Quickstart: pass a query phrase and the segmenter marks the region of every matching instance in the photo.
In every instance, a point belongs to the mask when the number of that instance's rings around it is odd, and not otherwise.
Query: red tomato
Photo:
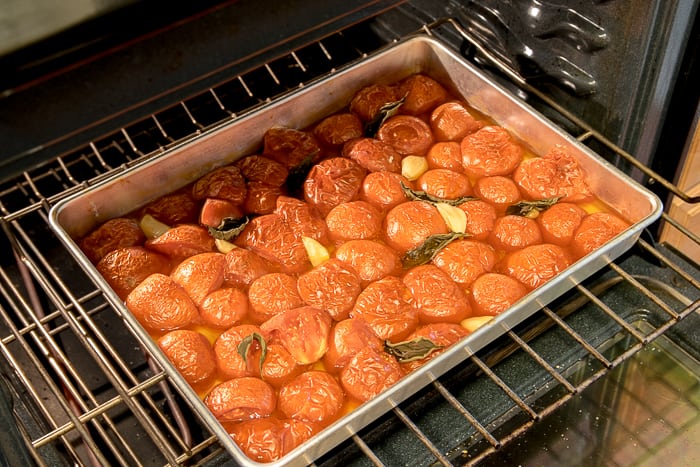
[[[247,188],[245,180],[238,167],[232,166],[226,166],[215,169],[203,176],[195,182],[192,188],[192,197],[196,200],[202,200],[208,198],[216,198],[228,200],[235,204],[241,204],[245,200]]]
[[[375,335],[364,320],[360,319],[348,318],[334,324],[330,337],[328,350],[323,360],[329,371],[339,370],[345,366],[352,358],[356,354],[362,349],[367,347],[372,348],[378,351],[382,351],[382,342],[380,338]]]
[[[450,243],[437,253],[433,259],[433,263],[447,274],[452,280],[465,287],[469,287],[476,278],[485,272],[491,271],[495,265],[497,260],[497,256],[495,250],[489,245],[485,243],[477,241],[463,239],[459,239]]]
[[[451,141],[453,142],[438,142],[432,145],[426,155],[429,167],[433,169],[448,169],[458,171],[463,171],[460,143]]]
[[[313,129],[313,133],[319,141],[328,146],[339,146],[353,139],[361,137],[364,131],[362,123],[358,117],[351,113],[340,113],[322,119]]]
[[[582,208],[575,204],[571,203],[559,202],[539,214],[536,220],[541,229],[544,242],[551,243],[566,247],[572,242],[575,233],[586,213]]]
[[[300,365],[295,358],[283,345],[273,343],[268,345],[260,376],[264,380],[274,387],[278,389],[303,372],[307,369],[307,365]]]
[[[435,345],[441,347],[429,353],[425,358],[408,362],[401,363],[402,368],[407,372],[414,371],[442,353],[450,346],[451,346],[470,333],[460,325],[455,323],[432,323],[420,327],[406,339],[409,340],[416,339],[422,337],[428,339]]]
[[[119,297],[124,300],[133,289],[148,276],[154,273],[169,274],[171,268],[169,259],[165,256],[140,246],[135,246],[116,249],[109,252],[97,263],[96,268]]]
[[[471,315],[471,311],[466,294],[446,273],[433,264],[426,264],[412,268],[406,273],[402,280],[411,293],[411,302],[418,312],[418,317],[421,322],[426,323],[448,322],[458,323]]]
[[[401,169],[401,155],[394,150],[392,146],[384,142],[374,138],[359,138],[348,141],[343,147],[342,155],[355,161],[369,172],[378,172],[383,171],[400,173]]]
[[[477,180],[474,186],[474,191],[475,195],[485,201],[492,203],[500,212],[504,212],[508,207],[521,201],[521,194],[516,184],[511,178],[502,176],[492,176],[488,177],[483,177]]]
[[[448,233],[448,229],[441,215],[433,205],[420,201],[410,201],[397,205],[388,212],[385,219],[387,244],[402,253],[419,246],[431,235]]]
[[[315,137],[309,132],[288,128],[278,127],[274,127],[267,130],[263,137],[263,141],[264,145],[263,154],[280,163],[289,169],[297,167],[310,157],[314,160],[320,156],[321,149],[319,144]]]
[[[207,229],[198,225],[186,224],[182,224],[168,230],[158,237],[145,242],[146,247],[164,254],[175,259],[183,259],[198,254],[215,251],[215,245],[214,240],[209,234]]]
[[[412,189],[414,184],[398,173],[382,171],[370,173],[364,178],[360,193],[360,198],[383,210],[388,210],[403,202],[408,200],[401,186],[401,183]]]
[[[304,421],[328,424],[336,418],[345,401],[345,396],[342,388],[335,378],[327,372],[311,370],[303,373],[286,384],[280,389],[278,397],[278,408],[287,417]]]
[[[233,203],[227,200],[213,198],[209,198],[204,201],[199,216],[199,223],[204,226],[216,228],[220,226],[222,221],[227,218],[237,219],[243,217],[243,212],[239,205]]]
[[[167,333],[157,341],[159,347],[189,384],[196,388],[204,385],[211,381],[216,372],[216,361],[213,349],[206,337],[196,331],[188,330],[175,330]]]
[[[432,111],[430,119],[431,128],[438,141],[454,141],[459,142],[466,136],[477,131],[484,126],[484,123],[474,118],[463,103],[455,101],[451,101],[440,105]]]
[[[382,339],[397,342],[402,340],[415,329],[418,323],[417,311],[411,304],[411,293],[398,277],[389,276],[371,283],[360,293],[350,314],[351,318],[359,318],[365,321],[375,335]]]
[[[327,311],[334,320],[346,319],[354,304],[355,300],[361,290],[361,280],[353,268],[336,258],[332,258],[309,271],[299,276],[297,283],[299,294],[306,304]]]
[[[244,210],[248,213],[255,214],[267,214],[271,213],[275,210],[277,199],[282,193],[281,188],[277,186],[271,185],[264,182],[250,181],[247,185],[247,194],[243,206]]]
[[[164,195],[145,206],[141,211],[140,217],[146,214],[150,215],[159,221],[170,226],[175,226],[181,224],[192,224],[196,223],[200,204],[193,199],[191,191],[187,190]]]
[[[202,321],[205,325],[219,329],[224,329],[240,323],[248,315],[248,299],[246,293],[236,288],[226,287],[215,290],[207,295],[200,305],[199,310]]]
[[[469,234],[471,239],[481,241],[486,240],[493,229],[497,218],[497,214],[495,208],[490,204],[484,201],[478,200],[473,200],[460,204],[458,207],[467,215],[467,224],[466,233]]]
[[[539,226],[535,220],[527,217],[512,215],[508,215],[497,219],[493,230],[490,235],[490,242],[497,250],[510,251],[518,250],[527,246],[542,243],[542,235]]]
[[[145,242],[146,238],[137,221],[130,218],[117,218],[107,221],[83,238],[80,242],[81,249],[94,264],[98,263],[105,255],[111,251],[121,248],[141,245]]]
[[[174,281],[168,276],[156,272],[145,279],[129,293],[126,299],[126,306],[140,323],[147,329],[154,332],[173,330],[191,325],[199,319],[199,315],[197,307],[187,293]]]
[[[273,388],[262,380],[255,377],[242,377],[226,381],[214,387],[205,399],[205,404],[217,419],[223,422],[245,420],[268,416],[272,413],[276,405],[276,396]]]
[[[475,280],[471,288],[471,296],[475,314],[479,316],[486,315],[494,316],[505,311],[521,298],[527,294],[528,290],[522,283],[512,277],[497,273],[485,273]]]
[[[424,173],[418,178],[417,183],[419,189],[437,198],[453,200],[463,197],[471,196],[473,193],[472,185],[468,177],[462,173],[448,169],[430,169]]]
[[[506,129],[494,126],[485,126],[476,132],[465,137],[461,142],[462,161],[465,172],[470,176],[477,177],[500,175],[508,175],[516,168],[523,158],[523,148],[515,142]]]
[[[539,244],[526,247],[524,249],[513,252],[504,259],[504,264],[503,271],[508,275],[518,280],[532,289],[536,288],[543,284],[568,267],[572,263],[566,253],[561,247],[551,244]]]
[[[373,398],[399,381],[405,373],[395,358],[382,351],[367,347],[362,349],[353,356],[348,364],[341,370],[340,381],[347,394],[354,399],[365,402]]]
[[[255,333],[260,334],[261,330],[258,326],[246,324],[231,327],[219,335],[214,344],[213,348],[216,358],[217,368],[222,377],[226,379],[237,378],[245,376],[258,376],[261,353],[261,348],[259,342],[253,339],[249,348],[248,355],[246,360],[239,354],[238,348],[242,341]]]
[[[229,286],[246,288],[257,278],[272,271],[272,265],[255,253],[245,248],[235,248],[225,254],[226,264],[224,271],[224,283]]]
[[[229,432],[232,438],[241,449],[251,460],[261,463],[268,463],[276,461],[283,457],[292,448],[286,441],[286,432],[284,423],[274,416],[247,420],[230,425]]]
[[[268,273],[258,278],[251,283],[248,293],[249,302],[251,307],[249,315],[252,320],[257,323],[262,323],[274,316],[284,311],[302,306],[304,302],[298,292],[296,277],[285,273]]]
[[[349,106],[350,111],[356,114],[363,121],[368,122],[372,120],[383,106],[389,103],[397,101],[399,97],[395,87],[381,84],[373,84],[360,89],[353,97]]]
[[[249,181],[263,182],[269,185],[280,187],[285,183],[288,175],[288,170],[284,165],[267,157],[259,155],[249,155],[239,160],[235,164],[240,170],[243,176]]]
[[[448,99],[449,95],[446,89],[439,83],[430,77],[422,74],[413,74],[399,83],[399,96],[406,96],[405,102],[400,108],[401,112],[413,115],[425,114],[444,102]]]
[[[434,143],[434,139],[429,125],[419,118],[409,115],[396,115],[388,119],[382,124],[377,133],[377,139],[388,144],[399,154],[403,156],[412,155],[424,156]]]
[[[356,199],[366,171],[356,162],[350,159],[342,157],[336,157],[324,160],[312,167],[303,185],[304,197],[305,201],[316,207],[324,217],[331,209],[339,204]]]
[[[335,257],[351,267],[355,270],[362,281],[366,283],[380,279],[388,275],[399,273],[402,267],[400,259],[395,251],[384,244],[374,240],[351,240],[341,245],[335,252]]]
[[[597,212],[584,217],[575,232],[572,245],[575,255],[579,258],[599,248],[605,243],[628,228],[630,224],[612,213]]]
[[[325,221],[320,216],[316,209],[308,203],[288,196],[280,196],[277,200],[276,212],[298,237],[306,236],[314,239],[324,244],[328,242],[328,233]]]
[[[300,238],[284,220],[279,214],[267,214],[252,219],[236,240],[236,244],[249,249],[272,264],[278,264],[282,272],[295,273],[303,272],[311,267],[306,250]]]
[[[261,325],[261,330],[264,336],[272,342],[280,342],[292,354],[299,364],[306,365],[320,360],[326,352],[328,347],[328,341],[332,319],[327,312],[308,306],[304,306],[279,313]]]
[[[202,253],[188,258],[181,262],[171,273],[171,278],[185,290],[192,299],[195,304],[200,305],[208,294],[217,289],[223,284],[223,277],[225,265],[225,256],[221,253],[211,252],[209,253]]]
[[[358,200],[339,204],[330,210],[325,219],[329,234],[332,240],[341,241],[376,238],[380,235],[382,228],[383,215],[380,210],[371,204],[365,201]]]

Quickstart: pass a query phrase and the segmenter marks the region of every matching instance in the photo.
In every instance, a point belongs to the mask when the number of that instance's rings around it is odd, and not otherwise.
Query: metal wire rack
[[[380,42],[357,42],[364,26],[358,24],[242,74],[34,168],[0,186],[3,259],[0,265],[0,346],[3,380],[12,402],[18,443],[24,445],[28,456],[39,465],[183,465],[221,465],[230,462],[216,440],[172,388],[164,371],[149,360],[116,312],[51,233],[47,219],[48,211],[55,202],[223,123],[232,121],[266,103],[385,45]],[[660,336],[673,336],[672,329],[700,308],[700,273],[696,265],[650,239],[640,239],[633,253],[609,264],[606,269],[481,351],[466,357],[463,364],[446,374],[315,463],[319,465],[376,465],[410,463],[452,465],[484,462]],[[505,70],[517,85],[554,108],[579,129],[573,136],[642,172],[688,203],[699,201],[657,175],[541,93]],[[697,244],[700,238],[666,213],[662,218]],[[424,26],[420,33],[429,34],[442,27],[460,28],[452,19],[446,19]]]

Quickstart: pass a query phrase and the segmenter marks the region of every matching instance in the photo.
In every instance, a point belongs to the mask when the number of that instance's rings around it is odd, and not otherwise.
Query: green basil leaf
[[[262,350],[259,362],[259,368],[262,373],[262,368],[267,352],[267,346],[265,341],[262,335],[256,332],[255,332],[245,337],[238,346],[237,349],[238,353],[243,359],[247,365],[248,357],[249,353],[254,340],[258,341]]]
[[[421,245],[406,252],[402,258],[402,264],[404,268],[408,268],[428,263],[443,248],[453,241],[462,238],[468,237],[469,234],[458,232],[452,232],[445,234],[438,234],[429,236]]]
[[[384,343],[384,351],[392,355],[401,363],[424,359],[431,353],[442,348],[442,346],[437,345],[429,339],[423,337],[419,337],[414,339],[394,344],[387,340]]]

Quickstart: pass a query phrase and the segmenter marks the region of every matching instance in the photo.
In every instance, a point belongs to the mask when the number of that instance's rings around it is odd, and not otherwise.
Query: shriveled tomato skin
[[[123,301],[133,289],[152,273],[170,274],[171,265],[169,259],[165,256],[140,246],[134,246],[113,250],[108,253],[97,263],[96,268]]]
[[[459,286],[444,272],[433,264],[425,264],[413,268],[404,275],[402,280],[411,293],[411,302],[417,310],[419,319],[422,323],[434,323],[443,322],[458,323],[471,315],[471,311],[466,294],[463,289]]]
[[[143,245],[146,239],[137,221],[131,218],[117,218],[106,221],[83,238],[80,242],[80,246],[82,250],[91,261],[96,264],[109,252],[120,248]]]
[[[214,387],[205,399],[205,403],[214,416],[220,421],[224,422],[231,421],[239,421],[269,416],[276,407],[277,398],[274,390],[269,384],[256,377],[242,377],[228,380]]]
[[[307,253],[300,238],[284,220],[280,215],[272,213],[253,218],[236,240],[236,244],[249,249],[271,263],[279,265],[281,271],[289,273],[299,273],[311,268]]]
[[[438,82],[432,78],[424,74],[414,74],[403,80],[398,85],[399,91],[399,95],[405,96],[405,103],[401,106],[400,111],[411,115],[419,115],[427,113],[437,106],[443,103],[449,98],[449,94],[445,88]]]
[[[421,326],[406,339],[409,340],[420,338],[426,338],[439,348],[430,353],[423,359],[401,363],[402,368],[408,373],[419,368],[448,349],[452,345],[456,343],[461,339],[470,333],[460,325],[455,323],[431,323]]]
[[[461,204],[457,207],[466,213],[467,223],[466,233],[469,234],[471,239],[482,241],[487,239],[489,235],[493,230],[497,217],[497,213],[495,207],[485,201],[479,200],[473,200]]]
[[[200,201],[194,199],[190,190],[184,190],[162,196],[146,205],[140,212],[139,218],[146,214],[150,215],[159,221],[169,226],[175,226],[181,224],[192,224],[196,223],[198,214],[200,207]]]
[[[195,304],[199,306],[204,300],[207,295],[220,287],[223,283],[223,279],[225,264],[225,258],[224,254],[216,252],[209,252],[207,253],[201,253],[190,257],[180,263],[171,273],[171,278],[185,290],[192,299]]]
[[[214,198],[207,198],[202,205],[199,216],[199,223],[206,227],[216,228],[220,226],[223,220],[228,218],[237,219],[243,217],[243,212],[240,206],[231,202],[232,201]]]
[[[299,364],[305,365],[319,361],[327,351],[332,320],[329,314],[323,310],[308,306],[304,306],[282,312],[274,316],[260,326],[263,335],[271,342],[279,342],[294,356]]]
[[[259,215],[272,213],[275,210],[277,199],[282,193],[282,189],[277,186],[271,185],[265,182],[251,181],[247,183],[247,194],[242,206],[245,212],[249,214]]]
[[[361,240],[352,240],[344,243],[335,251],[335,257],[353,268],[357,273],[364,284],[373,281],[378,280],[389,275],[398,274],[401,270],[401,262],[397,253],[385,244],[378,241],[367,239]]]
[[[154,332],[159,332],[183,328],[198,321],[199,315],[197,307],[185,290],[168,276],[160,273],[156,273],[149,276],[130,292],[126,299],[126,306],[140,323],[148,330]]]
[[[504,273],[518,280],[528,287],[534,289],[542,285],[557,275],[564,270],[571,264],[571,260],[568,254],[563,248],[552,244],[542,243],[543,244],[532,245],[511,253],[503,259],[503,265],[499,267]]]
[[[326,223],[331,239],[337,241],[378,238],[382,230],[382,226],[383,216],[381,211],[371,204],[365,201],[358,200],[342,203],[332,208],[326,217]]]
[[[225,166],[214,170],[206,174],[196,181],[192,187],[192,197],[196,200],[203,200],[207,198],[216,198],[228,200],[235,204],[241,204],[245,200],[247,189],[245,180],[238,167],[232,166]]]
[[[249,155],[237,161],[235,165],[239,168],[246,180],[250,181],[263,182],[270,185],[280,187],[285,183],[288,175],[288,170],[284,165],[267,157],[260,155]]]
[[[198,332],[191,330],[173,330],[159,338],[157,342],[159,347],[182,375],[188,383],[194,387],[200,387],[208,382],[214,377],[216,370],[216,361],[213,349],[206,337]]]
[[[448,229],[443,218],[434,206],[422,201],[410,201],[398,205],[390,210],[385,217],[385,236],[388,245],[402,253],[419,246],[431,235],[448,233]]]
[[[239,289],[231,287],[224,287],[215,290],[207,295],[199,306],[200,315],[202,322],[206,325],[216,329],[225,329],[239,323],[245,319],[248,314],[249,304],[247,295]]]
[[[475,132],[465,137],[461,142],[462,161],[464,170],[468,175],[475,177],[502,175],[507,175],[514,171],[523,158],[523,148],[515,142],[505,128],[494,126],[486,126]]]
[[[371,121],[378,113],[383,105],[397,101],[399,97],[397,87],[383,84],[372,84],[358,90],[354,95],[349,106],[349,110],[358,116],[362,121],[367,122]]]
[[[435,141],[429,125],[417,117],[406,115],[396,115],[385,121],[379,129],[377,133],[377,139],[390,145],[401,156],[413,155],[424,156]]]
[[[572,248],[577,258],[583,257],[599,248],[605,243],[628,228],[630,224],[614,214],[602,212],[597,212],[584,217],[575,232],[572,242]]]
[[[394,357],[382,351],[378,351],[369,347],[362,349],[352,357],[348,364],[343,369],[340,374],[340,380],[344,390],[351,397],[361,402],[365,402],[373,398],[399,381],[405,375],[404,371]]]
[[[279,196],[276,203],[275,214],[279,215],[285,223],[294,233],[298,237],[306,236],[318,241],[323,244],[327,244],[329,240],[329,236],[326,224],[324,220],[316,209],[310,204],[301,200],[287,196]]]
[[[245,248],[234,248],[225,255],[226,264],[224,271],[224,283],[229,286],[245,289],[256,279],[263,275],[273,271],[273,266],[268,262],[255,253]]]
[[[483,122],[475,118],[470,112],[465,105],[457,101],[452,101],[441,104],[432,110],[430,118],[430,124],[437,141],[454,141],[458,142],[466,136],[478,130],[484,126]]]
[[[465,287],[469,287],[476,278],[485,272],[491,271],[496,264],[498,258],[495,249],[486,243],[472,240],[462,239],[458,239],[449,244],[436,254],[432,261],[435,265],[445,272],[452,280]]]
[[[539,214],[536,220],[541,229],[544,242],[556,244],[563,247],[567,247],[573,240],[576,231],[580,225],[582,220],[586,216],[586,212],[580,207],[573,203],[559,202]]]
[[[490,235],[490,242],[497,250],[508,251],[515,251],[531,245],[542,243],[542,234],[538,224],[535,220],[527,217],[512,215],[507,215],[496,220],[493,230]]]
[[[287,417],[304,421],[326,424],[334,420],[343,406],[345,399],[344,391],[334,376],[324,371],[309,370],[296,377],[280,389],[278,397],[278,408]]]
[[[321,148],[318,142],[312,133],[291,128],[281,127],[272,127],[266,131],[263,137],[263,155],[272,159],[284,165],[288,170],[297,167],[308,159],[315,160],[320,156]]]
[[[414,330],[418,323],[417,311],[411,303],[411,293],[398,277],[388,276],[371,283],[360,293],[351,312],[349,317],[363,319],[376,336],[384,340],[389,340],[393,342],[399,342]]]
[[[300,297],[308,305],[327,311],[335,321],[347,318],[361,289],[361,279],[352,267],[335,258],[331,258],[310,271],[303,274],[297,279],[297,286]]]
[[[360,193],[360,199],[364,200],[370,203],[384,211],[387,211],[399,204],[409,200],[401,187],[402,183],[409,188],[413,188],[414,184],[400,174],[392,172],[382,171],[369,173],[363,181]]]
[[[284,273],[277,273],[273,272],[262,276],[253,281],[250,286],[248,293],[249,300],[251,308],[250,312],[250,316],[253,321],[257,323],[262,323],[282,312],[304,305],[304,302],[298,291],[297,277]]]
[[[213,349],[216,357],[217,368],[221,376],[226,379],[237,378],[245,376],[258,376],[261,351],[260,343],[253,339],[248,351],[248,358],[245,360],[239,353],[238,348],[242,341],[252,335],[261,333],[259,326],[248,324],[242,324],[228,328],[225,332],[221,333],[214,343]]]
[[[308,365],[300,365],[295,358],[283,345],[274,343],[267,345],[267,350],[260,373],[261,378],[277,389],[308,369]]]
[[[180,260],[197,254],[215,251],[215,245],[214,240],[206,229],[198,225],[188,224],[183,224],[172,228],[156,238],[145,242],[146,247],[166,255],[172,258]]]
[[[473,282],[471,289],[471,298],[475,314],[481,316],[486,315],[495,316],[505,311],[521,298],[527,294],[528,288],[517,280],[509,276],[493,272],[489,272],[482,275]]]
[[[320,431],[322,427],[318,424],[291,419],[280,419],[273,415],[268,417],[224,424],[234,440],[249,458],[256,462],[267,463],[276,461]]]
[[[437,198],[451,200],[473,195],[473,189],[469,178],[460,171],[440,168],[438,169],[431,169],[427,171],[418,178],[417,183],[419,189]]]
[[[332,208],[342,203],[356,199],[366,172],[356,161],[342,157],[337,157],[324,160],[312,167],[303,185],[304,200],[316,207],[324,217]]]
[[[334,324],[330,337],[328,350],[323,359],[324,363],[329,371],[338,371],[347,365],[347,364],[357,352],[366,347],[372,348],[378,351],[382,351],[382,342],[380,338],[375,335],[363,319],[348,318]]]
[[[397,173],[401,172],[401,155],[390,145],[384,142],[374,138],[358,138],[349,141],[343,146],[342,155],[355,161],[369,172],[374,172],[385,171]]]
[[[340,146],[349,141],[363,136],[363,126],[361,120],[354,114],[348,112],[344,112],[327,117],[322,120],[314,127],[313,132],[314,136],[322,143],[328,146]]]

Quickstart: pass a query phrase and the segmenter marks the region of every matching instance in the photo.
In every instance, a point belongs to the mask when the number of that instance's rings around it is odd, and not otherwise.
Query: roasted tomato
[[[382,351],[382,340],[374,334],[365,321],[361,319],[348,318],[334,324],[330,337],[328,350],[323,359],[324,363],[329,370],[339,370],[345,366],[352,358],[356,354],[362,349],[367,347],[372,348],[378,351]]]
[[[257,377],[242,377],[226,381],[214,387],[205,399],[205,403],[216,418],[221,422],[239,421],[269,416],[276,407],[276,396],[273,388],[267,383]]]
[[[109,252],[120,248],[143,245],[146,240],[146,238],[138,223],[135,219],[127,218],[115,218],[104,223],[83,238],[80,242],[80,246],[82,250],[91,261],[96,264]]]
[[[544,242],[556,244],[560,246],[566,247],[572,242],[574,235],[586,213],[582,208],[573,203],[559,202],[539,214],[536,220],[540,227]]]
[[[436,107],[432,112],[430,118],[430,125],[435,136],[438,141],[448,141],[459,142],[466,136],[477,131],[484,126],[483,122],[474,118],[467,108],[463,103],[456,101],[450,101]]]
[[[507,215],[496,220],[493,230],[490,235],[490,242],[497,250],[508,251],[514,251],[535,244],[542,243],[542,235],[539,226],[535,220],[527,217],[512,215]]]
[[[278,407],[287,417],[304,421],[328,424],[336,418],[345,401],[345,396],[342,388],[335,378],[327,372],[311,370],[303,373],[295,378],[280,389],[278,397]]]
[[[167,333],[157,341],[159,347],[189,384],[196,388],[201,387],[211,381],[216,372],[216,361],[213,349],[206,337],[196,331],[188,330],[175,330]]]
[[[398,173],[382,171],[378,172],[369,173],[363,181],[360,193],[360,198],[383,210],[388,210],[408,200],[401,186],[401,182],[411,189],[414,184]]]
[[[320,216],[316,210],[308,203],[288,196],[280,196],[277,201],[275,213],[282,217],[284,221],[298,237],[304,236],[312,238],[324,244],[328,242],[328,233],[325,221]]]
[[[133,289],[148,276],[154,273],[169,274],[171,267],[169,259],[165,256],[140,246],[135,246],[116,249],[109,252],[97,263],[96,268],[123,301]]]
[[[521,194],[516,184],[511,178],[502,176],[491,176],[489,177],[483,177],[477,180],[474,186],[474,191],[475,195],[483,200],[491,203],[501,212],[505,212],[506,208],[517,203],[521,200]]]
[[[258,278],[251,283],[248,293],[249,301],[251,306],[250,315],[254,322],[258,323],[262,323],[281,312],[302,306],[304,302],[298,292],[296,277],[285,273],[268,273]]]
[[[140,323],[149,331],[158,332],[178,329],[191,325],[199,319],[199,315],[197,307],[185,290],[168,276],[156,272],[143,280],[126,298],[126,306]]]
[[[340,146],[348,141],[363,136],[363,126],[361,120],[355,115],[351,113],[340,113],[325,118],[318,123],[313,129],[313,133],[319,141],[328,146]]]
[[[561,247],[551,244],[537,244],[511,253],[504,260],[502,269],[504,273],[518,280],[532,289],[536,288],[543,284],[568,267],[571,263],[570,259],[565,251]]]
[[[244,211],[251,214],[267,214],[271,213],[275,210],[278,197],[283,193],[280,187],[268,184],[264,182],[250,181],[247,185],[247,194],[243,204]]]
[[[585,172],[576,159],[561,146],[556,146],[543,156],[529,159],[522,161],[513,174],[513,179],[527,198],[535,200],[554,198],[559,198],[559,201],[570,202],[580,202],[592,199],[593,195],[585,181]]]
[[[460,204],[458,207],[467,215],[467,224],[466,233],[469,234],[471,239],[476,240],[486,240],[493,229],[497,218],[497,214],[495,208],[490,204],[484,201],[478,200],[473,200]]]
[[[270,263],[248,249],[242,248],[234,248],[225,254],[226,264],[224,271],[224,284],[234,287],[239,287],[246,288],[257,278],[272,271],[273,267]]]
[[[523,149],[510,135],[504,127],[486,126],[476,132],[465,137],[461,142],[462,161],[465,172],[470,176],[477,177],[500,175],[507,175],[514,171],[523,158]]]
[[[245,200],[247,188],[245,180],[239,168],[234,166],[225,166],[214,170],[203,176],[195,182],[192,188],[192,197],[196,200],[202,200],[208,198],[216,198],[228,200],[235,204],[241,204]]]
[[[452,280],[465,287],[469,287],[476,278],[485,272],[491,271],[495,265],[497,260],[497,256],[495,250],[489,245],[485,243],[477,241],[463,239],[459,239],[452,242],[439,251],[433,259],[433,263],[447,274]]]
[[[214,240],[208,233],[207,229],[197,225],[187,224],[183,224],[172,228],[156,238],[147,241],[145,245],[149,248],[164,254],[175,259],[181,259],[202,253],[211,252],[215,250],[215,245]]]
[[[238,347],[243,340],[261,332],[258,326],[247,324],[243,324],[232,327],[221,333],[214,343],[213,349],[215,354],[218,371],[226,379],[243,377],[244,376],[258,376],[260,371],[261,346],[257,340],[253,339],[248,349],[247,359],[244,359],[239,353]]]
[[[600,247],[605,243],[628,228],[630,224],[614,214],[602,212],[597,212],[584,217],[575,232],[572,245],[575,255],[579,258],[584,256]]]
[[[268,345],[260,374],[261,378],[272,385],[273,387],[278,388],[285,384],[306,370],[308,366],[299,364],[294,356],[282,345],[273,343]]]
[[[417,181],[418,188],[427,193],[438,198],[451,200],[471,196],[473,193],[472,185],[468,177],[460,172],[448,169],[430,169],[422,174]]]
[[[426,264],[412,268],[406,273],[402,280],[411,293],[411,302],[418,312],[419,320],[424,323],[449,322],[458,323],[471,315],[471,311],[466,294],[448,275],[436,266],[431,264]]]
[[[428,76],[421,74],[413,74],[399,83],[399,95],[407,97],[400,109],[401,112],[413,115],[425,114],[444,102],[448,99],[449,95],[446,89],[439,83]]]
[[[243,319],[247,317],[249,305],[247,295],[242,291],[236,288],[230,287],[225,287],[213,291],[207,295],[199,306],[199,311],[203,324],[218,329],[224,329],[240,323]]]
[[[324,217],[331,209],[339,204],[356,199],[366,171],[356,162],[350,159],[342,157],[336,157],[324,160],[312,167],[303,185],[304,198],[309,203],[316,207]]]
[[[393,356],[366,346],[355,354],[341,372],[340,379],[342,386],[349,396],[361,402],[370,400],[399,381],[405,374],[401,366]]]
[[[325,219],[329,234],[332,240],[341,241],[376,238],[380,235],[382,228],[383,215],[381,211],[371,204],[365,201],[358,200],[339,204],[329,211]]]
[[[434,140],[430,127],[422,120],[416,117],[408,115],[396,115],[388,119],[382,124],[377,133],[377,139],[388,144],[399,154],[403,156],[410,155],[424,156],[435,141]]]
[[[471,296],[475,315],[481,316],[486,315],[494,316],[501,313],[509,308],[521,298],[527,294],[528,290],[523,284],[509,276],[493,272],[483,274],[474,281],[471,287]]]
[[[148,214],[164,224],[171,226],[182,224],[191,224],[196,223],[198,214],[200,208],[200,204],[194,200],[190,191],[182,191],[162,196],[148,204],[141,210],[141,216]]]
[[[385,219],[387,244],[402,253],[419,246],[431,235],[448,233],[448,229],[441,215],[433,205],[422,201],[411,201],[397,205],[388,212]]]
[[[233,439],[249,458],[256,462],[267,463],[278,460],[290,451],[310,438],[321,429],[320,425],[299,420],[281,420],[274,416],[255,419],[229,424],[229,431]]]
[[[468,335],[470,332],[458,324],[454,323],[432,323],[420,327],[406,339],[409,340],[416,339],[421,337],[429,340],[435,345],[440,348],[431,352],[424,358],[417,360],[409,361],[401,364],[403,369],[408,373],[422,366],[443,352],[449,347],[457,342],[462,338]]]
[[[350,111],[354,113],[363,121],[368,122],[374,119],[383,106],[389,103],[396,102],[399,98],[396,87],[382,84],[373,84],[360,89],[353,97],[349,106]]]
[[[188,258],[181,262],[171,273],[171,278],[184,289],[193,300],[195,304],[200,305],[208,294],[217,289],[223,284],[223,277],[225,265],[225,254],[214,252],[202,253]]]
[[[347,142],[343,147],[342,155],[355,161],[369,172],[378,172],[383,171],[399,173],[401,169],[401,155],[392,148],[389,144],[374,138],[358,138]]]
[[[279,214],[267,214],[252,219],[236,240],[236,244],[247,248],[273,264],[278,264],[283,272],[294,273],[303,272],[311,267],[306,250],[300,238],[284,220]]]
[[[280,187],[285,183],[288,175],[288,170],[284,165],[267,157],[259,155],[250,155],[239,160],[235,164],[240,170],[245,179],[249,181],[263,182],[269,185]]]
[[[204,226],[216,228],[220,226],[222,221],[227,218],[237,219],[243,217],[243,212],[240,206],[231,202],[232,201],[214,198],[209,198],[204,201],[199,216],[199,223]]]
[[[416,308],[411,304],[411,294],[408,288],[397,277],[389,276],[371,283],[360,293],[350,314],[351,318],[358,318],[364,320],[370,328],[379,338],[396,342],[401,341],[415,329],[418,323],[418,316]]]
[[[361,279],[352,267],[336,258],[332,258],[298,277],[297,284],[299,294],[306,304],[327,311],[335,321],[347,318],[361,289]]]
[[[457,142],[451,141],[453,142],[440,142],[433,144],[426,154],[426,158],[430,168],[437,169],[448,169],[458,171],[463,171],[460,144]]]
[[[261,325],[261,330],[266,338],[271,342],[279,342],[294,356],[299,364],[306,365],[320,360],[326,352],[328,347],[328,341],[332,320],[327,312],[309,306],[305,306],[285,311],[276,315]]]
[[[374,240],[352,240],[342,244],[335,252],[335,257],[350,266],[355,270],[362,281],[366,283],[380,279],[388,275],[400,273],[401,267],[401,262],[399,257],[395,251],[384,244]]]
[[[321,149],[319,144],[315,137],[309,132],[289,128],[279,127],[273,127],[266,131],[263,138],[264,147],[263,154],[282,164],[289,169],[297,167],[310,158],[314,160],[320,156]]]

